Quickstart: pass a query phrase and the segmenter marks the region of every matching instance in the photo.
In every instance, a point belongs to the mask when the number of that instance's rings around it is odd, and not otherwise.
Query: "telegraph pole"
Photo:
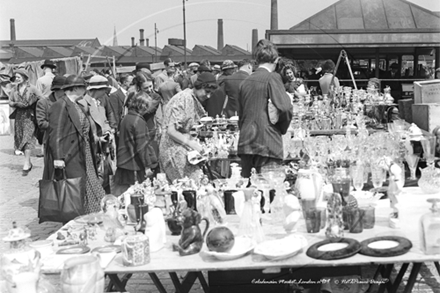
[[[185,1],[188,1],[186,0],[182,0],[183,2],[183,25],[184,43],[184,68],[185,70],[187,66],[186,49],[186,25],[185,8]]]
[[[155,62],[157,62],[157,33],[159,33],[158,29],[157,28],[156,23],[154,24],[155,40]]]

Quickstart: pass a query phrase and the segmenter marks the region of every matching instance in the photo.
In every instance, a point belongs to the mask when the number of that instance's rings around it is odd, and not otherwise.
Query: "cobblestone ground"
[[[41,178],[43,169],[43,158],[38,158],[35,156],[41,152],[38,148],[34,150],[32,157],[33,168],[27,177],[22,177],[21,173],[23,162],[23,157],[14,155],[12,136],[0,136],[0,238],[4,237],[11,226],[12,221],[16,221],[20,225],[27,226],[31,231],[32,240],[45,239],[52,233],[60,228],[60,224],[51,222],[39,224],[37,216],[38,204],[38,182]],[[432,262],[422,266],[421,273],[417,277],[417,281],[412,292],[440,292],[440,277]],[[127,291],[132,293],[143,292],[158,292],[148,274],[137,274],[132,277],[127,286]],[[168,275],[163,273],[157,274],[168,292],[174,292],[174,288]],[[375,270],[375,266],[363,267],[363,273],[365,277],[369,277],[373,276]],[[53,284],[59,288],[59,276],[55,275],[50,275],[45,277]],[[203,292],[200,284],[197,280],[190,292]],[[403,279],[403,284],[408,279],[411,265]],[[6,248],[5,243],[0,242],[0,252]],[[393,277],[398,273],[394,270]],[[376,292],[375,288],[369,292]],[[398,265],[396,269],[401,268]],[[180,276],[184,276],[183,272]]]

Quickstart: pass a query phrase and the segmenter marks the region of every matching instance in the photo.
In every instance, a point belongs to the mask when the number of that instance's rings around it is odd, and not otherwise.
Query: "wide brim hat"
[[[220,71],[221,69],[220,65],[214,65],[213,68],[213,70]]]
[[[56,64],[52,61],[48,59],[47,58],[41,66],[40,66],[42,70],[44,67],[48,67],[54,69],[57,67]]]
[[[62,88],[66,80],[66,77],[62,76],[55,76],[52,82],[50,90],[52,91],[57,90],[63,89]]]
[[[19,68],[14,70],[14,75],[18,73],[19,74],[23,76],[27,79],[29,79],[29,74],[27,70],[23,68]],[[13,76],[12,78],[11,76],[11,81],[15,80],[15,76]]]
[[[66,78],[66,79],[63,86],[60,88],[64,90],[74,87],[82,87],[86,88],[87,86],[86,81],[81,77],[75,75],[71,75]]]
[[[144,68],[150,70],[150,66],[149,63],[144,62],[140,62],[136,64],[135,71],[139,71],[139,70]]]
[[[93,76],[89,79],[88,84],[87,90],[98,89],[108,88],[109,86],[109,84],[108,79],[100,75],[96,75],[94,76]]]
[[[225,70],[235,68],[235,65],[233,61],[231,60],[225,60],[222,65],[221,68],[223,70]]]
[[[189,67],[199,67],[199,64],[195,62],[193,62],[189,64]]]

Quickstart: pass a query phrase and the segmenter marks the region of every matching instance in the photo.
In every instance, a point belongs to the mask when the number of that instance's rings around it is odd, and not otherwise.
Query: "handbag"
[[[9,119],[15,119],[16,117],[16,109],[14,109],[14,111],[9,115]]]
[[[38,211],[39,223],[48,221],[65,223],[85,213],[83,204],[85,192],[85,177],[71,178],[67,179],[66,176],[65,169],[62,169],[63,175],[62,179],[58,180],[54,180],[54,174],[50,180],[39,180],[39,190],[40,194],[39,199],[39,207]]]

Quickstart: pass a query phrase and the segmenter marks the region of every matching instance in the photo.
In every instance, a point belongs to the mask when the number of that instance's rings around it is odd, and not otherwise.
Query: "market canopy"
[[[271,30],[267,31],[268,38],[275,43],[282,53],[298,59],[321,58],[329,58],[337,56],[341,49],[349,49],[350,54],[361,55],[365,57],[373,57],[378,53],[383,55],[392,53],[401,54],[414,54],[414,48],[424,48],[428,51],[440,47],[440,17],[433,12],[405,0],[341,0],[287,30]],[[313,50],[303,50],[307,48]]]

